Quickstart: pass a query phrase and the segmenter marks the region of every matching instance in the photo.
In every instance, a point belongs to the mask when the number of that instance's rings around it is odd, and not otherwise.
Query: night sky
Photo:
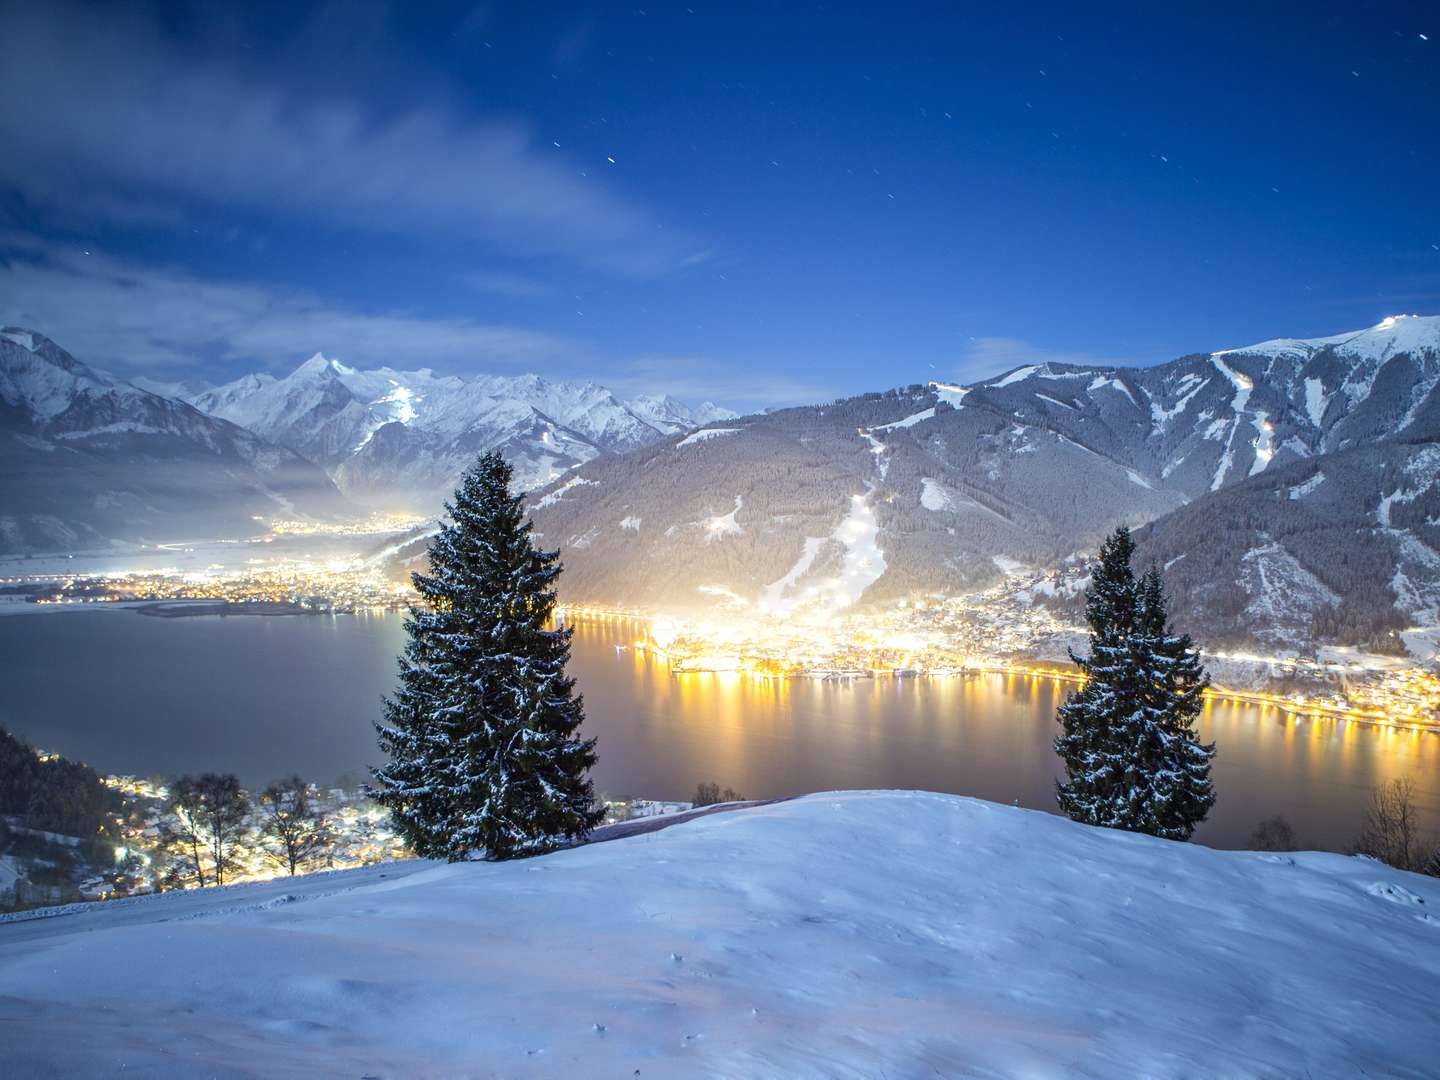
[[[84,359],[128,373],[219,381],[252,369],[287,370],[317,349],[353,364],[592,377],[624,393],[655,389],[747,407],[810,401],[933,378],[972,379],[1038,359],[1148,363],[1278,336],[1327,334],[1372,324],[1390,312],[1440,313],[1440,15],[1433,5],[1195,5],[1187,14],[1136,7],[998,5],[958,14],[955,5],[614,5],[87,5],[0,1],[0,320],[40,329]]]

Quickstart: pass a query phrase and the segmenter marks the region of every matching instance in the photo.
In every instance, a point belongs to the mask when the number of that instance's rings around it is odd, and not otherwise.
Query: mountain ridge
[[[418,509],[435,509],[476,454],[498,448],[511,460],[519,488],[538,487],[597,455],[624,452],[734,413],[708,402],[693,409],[668,396],[639,397],[628,403],[594,382],[570,382],[534,375],[436,376],[431,369],[356,369],[317,352],[284,377],[251,374],[185,398],[198,408],[290,448],[326,469],[346,495],[369,503],[402,501]],[[398,424],[377,442],[378,432]]]
[[[0,552],[72,549],[121,541],[173,540],[223,527],[238,535],[254,530],[255,517],[338,516],[354,512],[323,473],[300,456],[181,401],[160,396],[78,360],[44,335],[15,326],[0,329]]]
[[[1150,368],[1047,363],[1026,364],[968,386],[934,383],[713,424],[618,459],[587,463],[534,495],[531,506],[537,530],[566,560],[566,595],[582,602],[624,602],[681,608],[723,603],[762,613],[768,600],[786,609],[796,595],[879,603],[927,591],[970,591],[993,583],[1011,565],[1044,569],[1093,546],[1110,529],[1232,511],[1235,500],[1219,496],[1261,478],[1377,444],[1426,444],[1440,436],[1440,317],[1393,316],[1370,328],[1324,339],[1285,339],[1182,357]],[[1218,634],[1245,633],[1230,610],[1182,580],[1185,615]],[[1324,584],[1312,599],[1337,611],[1369,577],[1347,576],[1324,559],[1305,570]],[[1440,571],[1410,549],[1406,596],[1425,597]],[[1230,559],[1226,586],[1245,590],[1244,553],[1274,542],[1249,525],[1252,544]],[[1435,615],[1431,603],[1404,605],[1377,625]],[[869,567],[857,578],[851,533],[867,536]],[[1414,542],[1433,552],[1440,538],[1412,530]],[[1188,529],[1188,544],[1205,543],[1203,531]],[[1358,523],[1365,515],[1353,507],[1346,518]]]

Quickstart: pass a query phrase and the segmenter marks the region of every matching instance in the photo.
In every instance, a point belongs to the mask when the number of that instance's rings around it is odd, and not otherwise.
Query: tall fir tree
[[[418,855],[458,861],[477,853],[500,859],[537,853],[583,837],[600,819],[587,773],[595,764],[594,741],[576,737],[583,718],[582,702],[565,670],[570,651],[570,628],[552,626],[559,553],[536,550],[523,514],[523,497],[510,494],[511,470],[499,453],[483,455],[463,477],[438,533],[429,546],[430,573],[412,575],[423,602],[406,619],[407,644],[400,660],[400,689],[385,702],[384,722],[375,726],[390,763],[374,771],[373,795],[389,809],[400,834]]]
[[[1168,839],[1187,840],[1213,807],[1215,794],[1210,776],[1216,746],[1200,742],[1194,726],[1204,708],[1204,694],[1211,682],[1189,634],[1174,634],[1168,620],[1168,607],[1159,570],[1153,566],[1138,580],[1139,613],[1132,652],[1139,667],[1143,722],[1137,725],[1131,757],[1135,773],[1149,782],[1136,788],[1142,797],[1129,809],[1136,824],[1129,827]]]
[[[1130,567],[1135,544],[1124,526],[1103,541],[1087,598],[1087,620],[1090,626],[1090,656],[1070,656],[1086,675],[1086,684],[1057,711],[1062,730],[1054,745],[1065,764],[1066,780],[1057,786],[1059,806],[1072,818],[1085,823],[1148,833],[1170,839],[1187,839],[1209,811],[1215,798],[1209,775],[1214,746],[1200,743],[1194,729],[1209,680],[1189,636],[1171,633],[1160,574],[1153,568],[1137,582]]]

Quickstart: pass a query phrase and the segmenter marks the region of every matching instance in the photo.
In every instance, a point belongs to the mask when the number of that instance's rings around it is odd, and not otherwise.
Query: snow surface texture
[[[705,817],[667,830],[516,863],[440,865],[378,877],[384,867],[328,876],[326,894],[240,886],[223,909],[197,893],[156,901],[167,914],[138,924],[135,905],[102,908],[76,929],[36,936],[34,923],[0,924],[0,1016],[5,1020],[6,1075],[409,1076],[710,1076],[1243,1077],[1434,1076],[1433,1036],[1440,1013],[1440,882],[1341,855],[1226,852],[1078,825],[1050,815],[950,796],[898,791],[829,794]]]
[[[956,408],[960,407],[964,398],[969,393],[970,387],[941,383],[932,381],[929,385],[933,388],[939,400],[947,403]]]
[[[929,477],[925,477],[921,480],[922,486],[920,501],[922,508],[937,512],[942,512],[947,510],[951,507],[952,501],[951,495],[939,481]]]
[[[713,438],[738,433],[740,429],[736,428],[707,428],[695,432],[680,440],[676,445],[677,449]]]

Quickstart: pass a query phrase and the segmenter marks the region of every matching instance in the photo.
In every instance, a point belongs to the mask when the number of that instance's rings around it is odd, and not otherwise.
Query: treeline
[[[0,726],[0,815],[19,818],[24,827],[88,840],[112,835],[115,830],[115,817],[121,810],[121,799],[118,793],[105,785],[96,771],[89,766],[55,757],[41,758],[35,749]]]
[[[1277,628],[1296,638],[1345,643],[1377,651],[1397,652],[1403,647],[1397,632],[1408,624],[1395,588],[1406,572],[1422,588],[1434,586],[1434,545],[1440,542],[1440,530],[1427,523],[1440,513],[1440,493],[1431,481],[1438,462],[1433,448],[1394,444],[1359,448],[1268,470],[1235,486],[1201,498],[1143,529],[1137,536],[1141,561],[1161,565],[1176,608],[1211,644],[1255,640],[1257,629]],[[1307,598],[1297,582],[1272,583],[1272,609],[1261,618],[1255,605],[1258,576],[1246,558],[1273,544],[1339,601],[1328,603],[1317,589]],[[1379,500],[1399,493],[1385,505],[1388,525],[1378,519]]]
[[[1367,856],[1399,869],[1440,877],[1440,837],[1420,829],[1413,782],[1408,778],[1397,778],[1374,788],[1355,840],[1347,853]],[[1302,846],[1296,831],[1283,815],[1275,815],[1260,822],[1250,835],[1248,848],[1261,851],[1296,851]]]
[[[310,784],[295,775],[274,782],[252,799],[234,774],[207,773],[197,776],[182,776],[172,784],[159,832],[159,847],[166,864],[156,883],[164,889],[225,885],[226,879],[253,867],[258,860],[291,875],[313,869],[327,857],[336,839],[333,822]]]

